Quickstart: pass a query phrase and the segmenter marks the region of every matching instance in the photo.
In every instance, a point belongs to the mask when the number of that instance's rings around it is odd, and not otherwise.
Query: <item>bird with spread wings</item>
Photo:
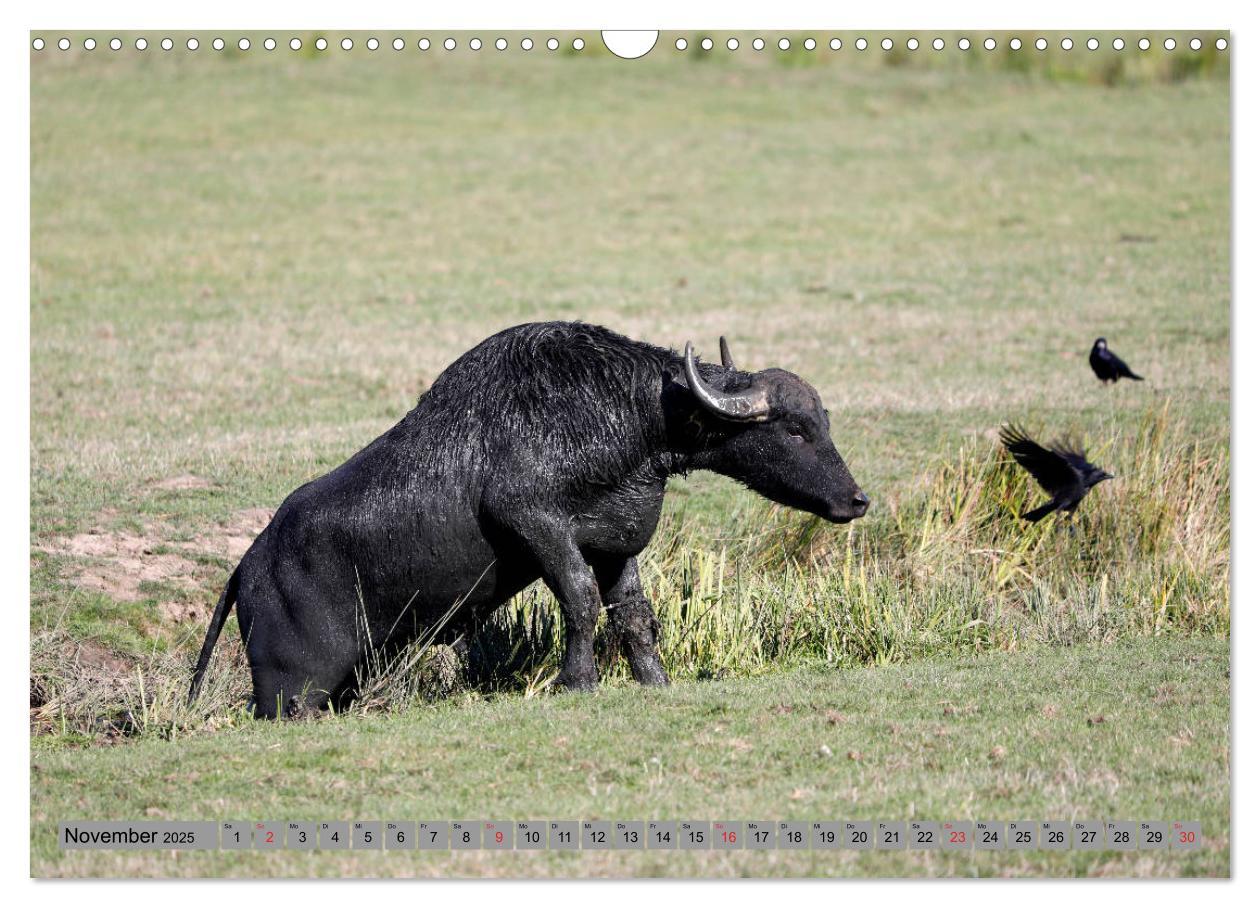
[[[1025,468],[1051,497],[1049,501],[1020,516],[1033,523],[1058,510],[1071,516],[1086,495],[1096,484],[1114,477],[1088,461],[1082,446],[1060,441],[1046,448],[1031,439],[1025,430],[1016,426],[1004,426],[999,435],[1002,443],[1021,466]]]

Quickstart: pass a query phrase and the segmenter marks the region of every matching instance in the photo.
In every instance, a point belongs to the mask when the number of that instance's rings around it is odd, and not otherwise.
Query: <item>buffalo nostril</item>
[[[864,511],[869,505],[870,501],[867,495],[859,490],[854,496],[852,500],[852,505],[857,509]]]

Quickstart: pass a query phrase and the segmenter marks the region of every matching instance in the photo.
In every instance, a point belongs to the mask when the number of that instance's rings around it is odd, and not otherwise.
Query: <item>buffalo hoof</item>
[[[592,692],[598,689],[598,682],[597,678],[570,676],[561,673],[552,684],[554,690],[572,692]]]
[[[667,686],[671,683],[668,675],[659,663],[639,666],[631,665],[631,674],[637,682],[646,686]]]

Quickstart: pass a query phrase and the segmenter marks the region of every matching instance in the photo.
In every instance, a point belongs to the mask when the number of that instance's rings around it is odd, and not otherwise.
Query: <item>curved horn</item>
[[[691,342],[687,341],[684,352],[684,364],[688,386],[695,397],[710,411],[722,418],[734,421],[760,422],[769,419],[770,406],[764,389],[754,388],[738,393],[729,393],[718,391],[709,386],[699,374]]]
[[[721,360],[724,369],[729,370],[735,369],[734,361],[731,355],[729,346],[725,337],[720,335],[719,341]]]

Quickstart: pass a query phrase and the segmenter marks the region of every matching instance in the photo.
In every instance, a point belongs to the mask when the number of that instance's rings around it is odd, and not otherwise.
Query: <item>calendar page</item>
[[[1215,29],[1087,29],[854,29],[833,9],[812,27],[623,31],[428,27],[417,9],[364,31],[289,15],[301,28],[203,30],[31,28],[29,61],[29,869],[34,878],[448,878],[1229,877],[1231,862],[1231,169],[1233,33]]]

